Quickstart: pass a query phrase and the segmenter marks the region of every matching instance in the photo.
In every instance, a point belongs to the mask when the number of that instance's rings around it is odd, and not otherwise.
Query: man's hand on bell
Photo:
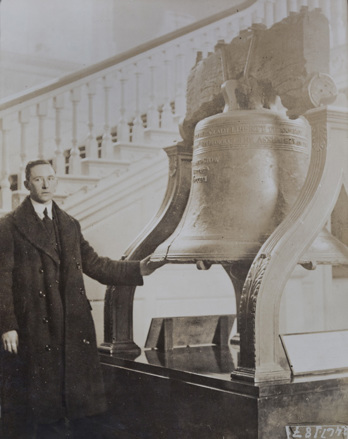
[[[2,334],[2,340],[3,346],[5,350],[11,353],[17,354],[18,350],[18,342],[19,342],[18,338],[18,334],[16,330],[12,330]]]
[[[151,255],[147,256],[147,257],[140,261],[140,268],[141,274],[142,276],[146,276],[151,274],[157,269],[164,265],[167,261],[166,260],[156,261],[151,261]]]

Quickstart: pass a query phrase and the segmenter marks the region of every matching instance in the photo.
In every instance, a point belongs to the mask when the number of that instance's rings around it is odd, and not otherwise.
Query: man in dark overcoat
[[[82,235],[79,223],[60,208],[52,200],[57,184],[56,174],[48,161],[38,160],[27,165],[25,186],[31,193],[19,207],[0,220],[0,332],[2,339],[2,386],[1,401],[3,420],[6,429],[5,438],[41,438],[61,437],[59,431],[66,429],[66,421],[89,417],[105,411],[106,405],[91,308],[84,289],[83,273],[106,285],[143,285],[143,275],[150,274],[156,267],[148,259],[138,262],[115,261],[104,257],[99,257]]]

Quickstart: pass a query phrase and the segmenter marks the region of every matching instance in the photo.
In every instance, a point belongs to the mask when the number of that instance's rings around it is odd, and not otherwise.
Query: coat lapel
[[[58,264],[60,263],[59,257],[50,237],[46,231],[45,227],[41,220],[36,213],[28,196],[23,202],[13,213],[14,222],[19,231],[23,234],[30,243],[49,256]]]
[[[57,216],[60,239],[62,257],[65,258],[70,255],[73,255],[76,248],[76,238],[77,240],[76,226],[72,218],[64,211],[60,209],[56,203],[53,203],[54,214]]]

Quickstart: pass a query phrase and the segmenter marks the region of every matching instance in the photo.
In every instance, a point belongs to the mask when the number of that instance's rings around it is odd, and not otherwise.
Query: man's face
[[[50,202],[52,199],[56,190],[57,182],[54,170],[50,165],[46,164],[40,164],[31,168],[30,176],[29,181],[25,181],[25,186],[30,192],[30,197],[36,202],[44,204]]]

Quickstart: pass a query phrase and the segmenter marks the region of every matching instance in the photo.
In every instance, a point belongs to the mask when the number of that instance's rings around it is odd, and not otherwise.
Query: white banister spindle
[[[1,150],[2,152],[1,156],[2,160],[1,173],[1,191],[0,189],[1,197],[1,208],[6,211],[10,211],[12,208],[12,193],[11,193],[9,177],[10,176],[9,169],[9,154],[7,136],[9,129],[9,127],[6,119],[2,118],[4,119],[0,119],[0,129],[2,136],[2,146]]]
[[[275,20],[274,7],[275,9],[274,0],[267,0],[265,6],[265,24],[267,27],[271,27],[274,24]]]
[[[186,107],[185,84],[184,57],[183,50],[181,45],[176,45],[176,72],[175,83],[176,81],[175,88],[175,114],[176,118],[182,118],[185,114]]]
[[[161,121],[161,128],[166,129],[172,129],[173,125],[173,116],[171,107],[170,103],[169,90],[169,76],[170,60],[166,51],[163,52],[164,58],[163,63],[164,67],[163,71],[164,89],[164,102],[162,110]]]
[[[275,21],[278,22],[280,21],[287,16],[287,0],[276,0],[275,5]]]
[[[78,141],[77,134],[78,130],[77,115],[77,111],[78,105],[81,99],[81,91],[80,87],[74,87],[70,92],[70,99],[72,103],[72,147],[70,151],[69,164],[69,174],[72,174],[76,175],[81,174],[81,163],[80,152],[78,146]]]
[[[126,101],[125,103],[126,96],[127,78],[122,69],[119,71],[120,83],[120,90],[121,94],[120,99],[120,118],[117,125],[117,142],[129,142],[129,128],[128,124],[126,120]]]
[[[107,159],[113,159],[113,145],[111,137],[110,128],[110,102],[109,104],[110,93],[112,86],[112,81],[110,75],[105,75],[103,78],[104,102],[104,127],[102,139],[102,158]]]
[[[331,16],[331,12],[330,1],[326,0],[320,0],[319,4],[321,9],[323,13],[328,19],[330,22]]]
[[[313,9],[320,8],[319,0],[308,0],[308,6],[310,10]]]
[[[140,109],[140,83],[141,73],[137,63],[134,63],[134,115],[133,126],[132,139],[133,143],[142,143],[144,140],[144,130],[143,123],[141,118]]]
[[[36,105],[36,113],[38,120],[38,158],[41,159],[48,159],[45,156],[44,132],[45,117],[46,118],[47,116],[47,101],[44,101]]]
[[[18,177],[18,190],[23,190],[24,186],[25,176],[25,168],[27,161],[27,137],[26,130],[30,120],[30,108],[25,108],[18,112],[18,118],[20,125],[20,167]]]
[[[159,116],[157,107],[155,102],[156,98],[155,85],[155,73],[156,69],[154,57],[150,56],[148,60],[149,64],[149,102],[147,110],[147,129],[159,129]]]
[[[347,29],[348,31],[347,22],[347,4],[346,0],[336,0],[338,1],[332,2],[332,6],[331,17],[335,20],[335,24],[332,26],[333,30],[333,44],[339,46],[343,45],[347,45]]]
[[[57,174],[65,174],[65,160],[64,155],[61,144],[61,112],[64,107],[64,96],[65,95],[61,94],[54,97],[53,101],[53,105],[55,112],[55,143],[56,147],[55,152],[54,163],[55,169]]]
[[[256,24],[258,24],[263,23],[265,14],[264,6],[264,2],[262,1],[257,1],[256,4],[254,11],[252,15],[252,22]]]
[[[299,9],[299,10],[303,7],[308,7],[308,0],[300,0]]]
[[[88,133],[86,139],[86,157],[90,159],[98,159],[98,146],[95,133],[94,135],[94,99],[96,92],[96,81],[93,80],[87,83],[88,110],[88,120],[87,124],[88,128]]]
[[[293,12],[297,12],[298,5],[297,4],[297,0],[287,0],[287,7],[288,13]]]

